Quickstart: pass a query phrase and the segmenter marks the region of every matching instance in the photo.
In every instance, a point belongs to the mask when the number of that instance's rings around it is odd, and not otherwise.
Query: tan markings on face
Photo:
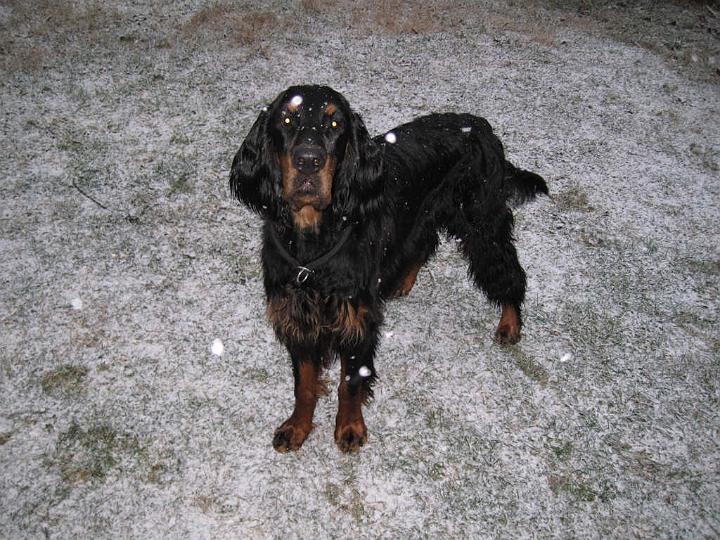
[[[324,166],[317,174],[317,189],[315,193],[296,195],[298,171],[293,167],[291,153],[282,153],[279,158],[279,162],[282,175],[282,191],[284,200],[290,204],[292,218],[296,227],[301,230],[318,230],[322,216],[322,211],[330,205],[332,197],[332,189],[336,163],[332,156],[328,157]]]
[[[325,111],[326,115],[331,116],[335,113],[338,109],[336,105],[332,103],[330,103],[326,105]]]
[[[332,195],[332,189],[336,163],[333,156],[328,156],[328,157],[324,166],[318,173],[320,180],[320,197],[324,207],[330,204]]]
[[[293,194],[295,182],[297,175],[297,171],[292,165],[292,158],[289,152],[285,152],[280,155],[279,160],[282,176],[282,185],[283,197],[286,201],[290,202]]]

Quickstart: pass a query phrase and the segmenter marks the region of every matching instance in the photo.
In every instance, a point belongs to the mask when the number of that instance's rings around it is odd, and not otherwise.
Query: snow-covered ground
[[[416,4],[303,0],[265,3],[11,2],[0,4],[0,126],[0,538],[141,537],[237,538],[658,537],[706,538],[720,536],[720,331],[718,323],[720,278],[720,101],[717,47],[719,9],[696,4],[621,3],[533,1],[527,9],[490,1]],[[316,414],[317,427],[298,454],[278,455],[271,447],[272,432],[292,409],[290,364],[265,321],[259,266],[259,221],[230,197],[226,180],[232,157],[261,107],[289,83],[328,83],[345,94],[374,134],[428,111],[465,111],[484,116],[495,126],[513,163],[544,175],[554,195],[517,210],[518,251],[529,277],[523,341],[502,349],[490,339],[499,315],[473,288],[452,242],[445,243],[408,298],[388,304],[375,401],[366,411],[370,442],[358,455],[342,455],[332,442],[336,397],[323,399]]]

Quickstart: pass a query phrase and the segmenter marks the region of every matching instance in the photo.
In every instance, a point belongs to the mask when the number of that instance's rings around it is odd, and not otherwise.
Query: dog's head
[[[370,138],[361,118],[352,111],[347,101],[341,94],[326,86],[293,86],[283,92],[261,112],[235,157],[230,177],[231,187],[238,198],[266,218],[281,221],[289,221],[293,227],[306,231],[318,230],[322,220],[329,216],[350,219],[362,219],[367,213],[377,209],[382,190],[381,179],[381,158],[378,146]]]

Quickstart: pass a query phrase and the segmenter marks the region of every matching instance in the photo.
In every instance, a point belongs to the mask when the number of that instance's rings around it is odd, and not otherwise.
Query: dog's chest
[[[359,341],[365,334],[368,309],[355,299],[333,295],[325,297],[315,290],[288,286],[280,292],[268,296],[267,305],[267,315],[279,340],[284,343],[305,344],[317,343],[322,336],[340,344],[347,344]]]

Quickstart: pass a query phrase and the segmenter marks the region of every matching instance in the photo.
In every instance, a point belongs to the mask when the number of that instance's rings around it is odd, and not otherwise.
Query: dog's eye
[[[337,121],[332,121],[331,123],[331,127],[335,129],[335,127],[336,129],[339,125]]]
[[[291,125],[292,121],[291,117],[285,117],[283,120],[283,124],[287,126]]]

